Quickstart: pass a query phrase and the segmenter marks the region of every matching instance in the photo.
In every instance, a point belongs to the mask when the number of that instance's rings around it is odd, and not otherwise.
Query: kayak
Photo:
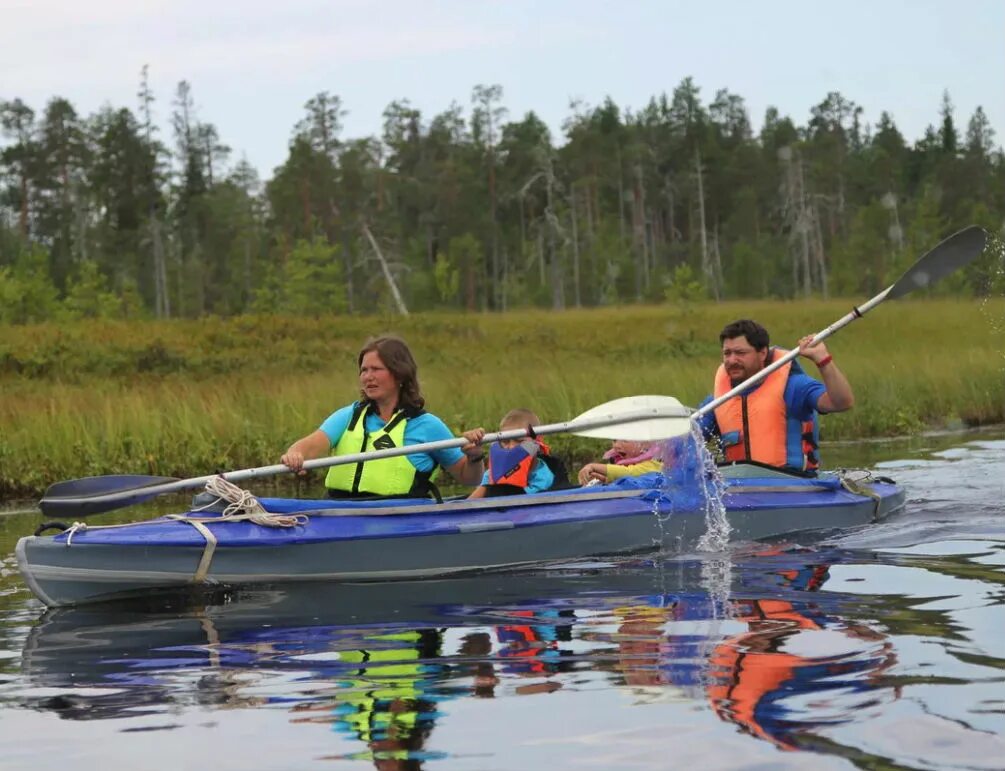
[[[200,509],[123,525],[94,526],[78,523],[55,535],[37,535],[20,538],[15,551],[22,576],[35,595],[48,606],[57,607],[120,598],[142,593],[196,586],[234,586],[291,581],[379,581],[442,576],[484,570],[507,569],[586,557],[685,552],[696,547],[714,510],[699,484],[674,488],[658,473],[605,485],[537,494],[433,503],[427,499],[347,500],[258,499],[267,516]],[[867,525],[903,508],[905,492],[889,479],[854,479],[846,472],[828,472],[810,478],[752,464],[735,464],[721,468],[725,486],[722,497],[731,540],[752,541]]]

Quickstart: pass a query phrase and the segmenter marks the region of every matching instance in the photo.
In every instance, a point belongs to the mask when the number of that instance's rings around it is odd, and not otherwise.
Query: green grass
[[[367,335],[390,330],[405,336],[416,354],[428,407],[456,431],[479,425],[494,430],[501,415],[514,406],[530,406],[547,422],[565,421],[601,402],[629,394],[670,394],[694,406],[708,393],[719,358],[718,332],[724,324],[741,316],[756,318],[771,330],[773,342],[785,345],[842,317],[854,302],[813,300],[614,308],[564,312],[518,311],[497,315],[426,314],[412,317],[244,318],[225,320],[77,324],[73,326],[0,327],[0,497],[32,496],[59,479],[110,473],[148,473],[182,476],[274,463],[289,442],[313,429],[334,409],[350,401],[356,393],[355,355]],[[1002,422],[1005,418],[1005,301],[891,301],[830,339],[828,345],[855,388],[857,406],[851,412],[823,418],[823,436],[832,439],[910,434],[924,427]],[[603,442],[556,435],[550,443],[578,464],[600,453]]]

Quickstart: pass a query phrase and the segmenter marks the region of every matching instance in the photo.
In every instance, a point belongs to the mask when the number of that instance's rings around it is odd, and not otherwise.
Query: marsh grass
[[[479,425],[495,429],[502,414],[516,406],[530,406],[546,423],[567,420],[597,404],[631,394],[671,394],[694,406],[708,393],[719,358],[718,332],[726,322],[745,316],[758,319],[770,329],[773,342],[784,346],[846,314],[853,302],[812,300],[613,308],[562,312],[522,311],[491,315],[429,314],[411,317],[245,318],[226,320],[78,324],[74,326],[0,327],[0,496],[33,496],[54,480],[100,474],[133,473],[185,476],[274,463],[290,441],[314,429],[329,412],[355,398],[355,355],[367,335],[388,330],[405,336],[415,352],[428,407],[456,431]],[[1005,420],[1005,300],[940,300],[890,302],[829,340],[829,347],[855,388],[857,404],[853,411],[823,418],[822,435],[829,439],[911,434],[925,427],[983,424]],[[562,435],[549,441],[577,465],[603,451],[603,442]]]

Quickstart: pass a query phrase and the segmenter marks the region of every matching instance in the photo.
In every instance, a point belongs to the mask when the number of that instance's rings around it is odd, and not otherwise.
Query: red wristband
[[[833,356],[829,354],[823,359],[817,363],[818,369],[821,369],[832,362]]]

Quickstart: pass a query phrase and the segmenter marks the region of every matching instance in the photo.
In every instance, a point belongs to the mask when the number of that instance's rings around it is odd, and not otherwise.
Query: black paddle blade
[[[972,225],[946,238],[919,259],[892,287],[885,299],[897,299],[917,289],[927,288],[942,278],[972,262],[985,248],[987,234],[980,226]]]
[[[154,476],[134,475],[108,475],[71,480],[55,483],[48,488],[39,504],[40,508],[45,515],[82,516],[99,513],[144,500],[149,496],[144,493],[145,488],[178,481],[174,478]],[[127,493],[135,490],[135,495],[108,501],[105,496],[115,493]]]

